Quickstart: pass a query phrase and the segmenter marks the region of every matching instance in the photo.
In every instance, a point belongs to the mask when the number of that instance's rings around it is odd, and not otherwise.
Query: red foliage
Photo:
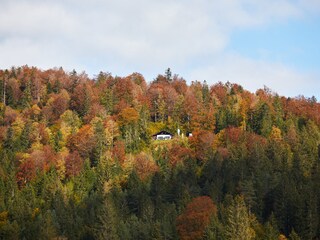
[[[264,149],[266,147],[267,143],[267,139],[259,135],[252,133],[251,133],[247,135],[247,140],[246,145],[249,152],[249,154],[255,153],[254,152],[257,147],[260,149]]]
[[[226,103],[227,99],[227,89],[225,85],[222,83],[220,82],[216,84],[211,87],[211,96],[216,96],[216,97],[222,104]]]
[[[195,156],[197,159],[202,161],[206,160],[207,156],[209,156],[212,149],[213,142],[214,138],[214,134],[212,132],[203,130],[197,130],[199,131],[195,131],[190,139],[190,144],[192,149],[193,149]]]
[[[193,199],[186,207],[185,211],[180,215],[176,218],[176,226],[181,240],[193,240],[202,239],[206,228],[209,225],[211,217],[217,213],[217,209],[210,197],[205,196],[201,196]]]
[[[51,167],[55,167],[56,165],[57,156],[56,154],[51,147],[47,145],[42,148],[44,149],[39,149],[33,150],[27,158],[22,158],[21,160],[22,155],[17,154],[17,159],[20,163],[19,162],[18,170],[16,176],[19,186],[23,186],[28,182],[32,180],[36,175],[37,171],[42,172],[47,172]]]
[[[312,119],[314,121],[318,124],[320,124],[320,103],[318,103],[313,99],[307,99],[303,97],[299,97],[299,98],[292,99],[288,98],[289,99],[282,98],[282,104],[286,115],[290,115],[291,114],[308,119]]]
[[[106,115],[106,112],[105,108],[98,103],[93,103],[88,114],[83,118],[84,120],[84,122],[89,123],[94,117],[98,116],[102,116]]]
[[[175,166],[180,163],[182,163],[189,158],[193,157],[192,156],[192,153],[190,149],[179,145],[178,144],[174,144],[170,149],[168,154],[169,156],[169,162],[171,166]]]
[[[134,98],[133,94],[134,88],[134,84],[130,77],[125,77],[127,78],[117,78],[117,80],[113,89],[114,96],[118,103],[115,107],[116,111],[119,112],[124,108],[132,106],[132,105]]]
[[[240,137],[241,138],[243,134],[243,130],[240,128],[232,127],[228,127],[225,131],[225,135],[226,141],[230,141],[232,144],[236,144],[240,141]]]
[[[71,97],[71,107],[77,111],[81,115],[85,116],[83,115],[87,114],[96,98],[93,91],[91,82],[88,81],[84,83],[77,85]]]
[[[84,162],[80,155],[77,151],[76,151],[69,153],[65,160],[66,174],[67,179],[69,177],[75,176],[79,174],[83,168]]]
[[[121,164],[123,164],[125,160],[126,157],[125,152],[125,143],[122,141],[116,141],[113,148],[112,154],[113,158],[119,162]]]
[[[29,158],[30,159],[27,159],[21,163],[20,164],[17,171],[16,176],[17,182],[20,188],[21,187],[25,185],[33,179],[36,175],[36,168],[33,159]]]
[[[57,118],[62,114],[68,109],[69,103],[70,98],[68,93],[64,90],[61,93],[55,96],[51,105],[53,112]]]
[[[47,171],[53,166],[55,166],[56,162],[56,155],[51,146],[44,146],[42,150],[35,150],[30,154],[30,158],[33,160],[35,168],[42,171]]]

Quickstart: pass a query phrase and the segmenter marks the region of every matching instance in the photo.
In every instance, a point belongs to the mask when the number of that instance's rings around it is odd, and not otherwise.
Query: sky
[[[177,74],[190,82],[195,80],[202,81],[206,80],[209,85],[219,81],[236,83],[253,92],[266,86],[279,95],[290,97],[300,96],[320,98],[320,0],[157,0],[0,0],[0,69],[24,65],[35,66],[43,70],[56,67],[62,67],[67,71],[85,72],[91,77],[96,76],[100,71],[113,73],[111,75],[124,76],[137,72],[143,74],[147,81],[151,81],[159,74],[164,73],[167,68],[171,68],[173,74]]]

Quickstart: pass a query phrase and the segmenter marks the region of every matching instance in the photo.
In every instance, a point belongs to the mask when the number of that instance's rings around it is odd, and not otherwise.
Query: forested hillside
[[[65,72],[62,68],[43,71],[36,68],[24,66],[0,71],[0,239],[193,239],[237,239],[241,240],[260,239],[320,239],[320,105],[315,98],[308,99],[303,97],[291,98],[281,97],[266,88],[252,93],[233,83],[217,83],[211,86],[204,82],[195,81],[188,85],[184,79],[171,73],[170,69],[148,83],[140,73],[134,73],[126,77],[120,77],[101,72],[92,80],[85,73]],[[172,140],[154,140],[151,136],[163,130],[173,134]]]

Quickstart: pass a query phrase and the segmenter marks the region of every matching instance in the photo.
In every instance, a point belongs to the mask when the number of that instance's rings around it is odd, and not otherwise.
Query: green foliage
[[[245,240],[254,239],[254,238],[256,234],[254,230],[253,226],[255,219],[255,217],[250,213],[245,204],[244,200],[242,196],[236,196],[227,210],[227,218],[226,235],[227,239],[238,240]]]

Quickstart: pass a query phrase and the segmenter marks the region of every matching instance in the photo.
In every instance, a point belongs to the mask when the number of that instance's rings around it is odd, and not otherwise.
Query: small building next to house
[[[152,136],[154,140],[168,140],[172,139],[173,135],[170,133],[166,131],[161,131],[157,133]]]
[[[192,132],[187,132],[186,135],[188,137],[192,137]]]

